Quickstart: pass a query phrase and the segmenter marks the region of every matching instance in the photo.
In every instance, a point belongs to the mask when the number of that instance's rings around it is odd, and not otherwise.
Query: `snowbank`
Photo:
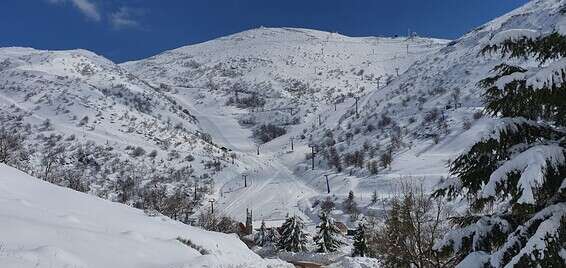
[[[148,217],[141,211],[118,203],[114,203],[39,180],[2,164],[0,168],[0,267],[204,267],[293,267],[279,260],[265,260],[251,251],[236,236],[206,231],[191,227],[164,217]],[[195,247],[188,246],[178,241],[178,237],[190,240]],[[207,250],[199,252],[198,247]]]

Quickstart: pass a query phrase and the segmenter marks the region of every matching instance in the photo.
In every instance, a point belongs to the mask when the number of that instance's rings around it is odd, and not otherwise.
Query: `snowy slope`
[[[297,214],[307,219],[311,217],[306,210],[312,197],[320,194],[295,173],[296,164],[303,161],[305,148],[298,140],[303,128],[311,125],[322,108],[351,94],[362,95],[386,84],[417,60],[443,47],[448,41],[416,37],[409,38],[351,37],[338,34],[305,29],[287,28],[259,28],[198,44],[167,51],[150,58],[119,65],[151,83],[167,89],[167,95],[180,103],[184,103],[198,120],[203,130],[211,134],[215,142],[246,155],[244,174],[248,175],[250,185],[243,188],[243,178],[238,174],[217,179],[217,192],[215,197],[220,211],[243,221],[246,208],[253,209],[257,221],[264,219],[276,224],[282,221],[287,214]],[[271,123],[285,127],[289,133],[261,146],[261,154],[256,156],[257,142],[251,138],[253,129],[264,123]],[[256,96],[266,102],[262,107],[237,107],[226,103],[236,98]],[[289,137],[297,138],[297,149],[295,154],[287,154]]]
[[[374,89],[380,85],[384,85],[399,73],[404,71],[416,60],[442,47],[448,41],[415,37],[409,38],[350,37],[338,34],[313,30],[293,28],[261,28],[250,30],[202,43],[174,49],[143,60],[121,64],[124,68],[154,84],[164,84],[177,87],[177,91],[182,94],[192,88],[198,88],[202,98],[216,96],[220,106],[231,98],[240,98],[254,95],[266,102],[261,107],[262,112],[251,113],[245,118],[258,124],[264,122],[285,125],[305,121],[305,117],[317,110],[322,103],[333,103],[336,99],[347,95]],[[290,114],[286,107],[295,109]]]
[[[44,182],[5,165],[0,165],[0,262],[2,267],[168,267],[293,267],[285,263],[273,260],[264,260],[250,250],[236,236],[205,231],[185,225],[162,216],[150,217],[138,210]],[[187,246],[176,240],[179,237],[190,240],[196,248]],[[209,253],[202,254],[203,250]]]
[[[103,152],[104,157],[93,156],[84,178],[92,193],[112,199],[116,180],[126,177],[121,174],[130,162],[145,181],[136,182],[142,185],[153,177],[167,177],[173,170],[187,167],[193,179],[203,176],[214,177],[218,171],[207,168],[205,164],[215,161],[219,163],[219,167],[225,167],[231,162],[228,155],[213,144],[206,142],[196,119],[187,109],[158,89],[105,58],[85,50],[47,51],[28,48],[0,48],[0,120],[4,129],[20,127],[26,130],[27,143],[39,152],[33,154],[28,172],[45,179],[39,166],[45,144],[50,140],[66,148],[67,159],[73,159],[82,147],[88,147]],[[137,146],[144,151],[134,156],[134,150]],[[62,166],[61,170],[74,168]],[[53,174],[54,179],[63,175]],[[183,178],[187,182],[190,178]]]
[[[341,154],[362,150],[365,154],[365,161],[380,160],[380,155],[389,150],[393,149],[393,162],[391,168],[380,168],[377,175],[370,175],[366,168],[353,168],[352,173],[359,177],[372,179],[353,187],[358,191],[377,190],[386,193],[391,189],[391,179],[406,177],[424,178],[425,186],[431,186],[442,177],[447,175],[447,163],[497,124],[493,119],[485,118],[477,119],[482,108],[482,89],[477,85],[478,81],[490,75],[490,69],[503,62],[499,55],[481,55],[480,50],[495,39],[509,36],[513,30],[547,32],[558,30],[563,21],[560,14],[566,7],[566,0],[540,0],[532,2],[473,30],[457,40],[450,43],[444,48],[418,61],[388,86],[380,90],[374,90],[360,101],[360,117],[356,117],[353,106],[344,110],[340,118],[312,131],[317,138],[317,143],[323,145],[334,139]],[[374,149],[374,157],[368,153]],[[332,139],[328,138],[331,133]]]

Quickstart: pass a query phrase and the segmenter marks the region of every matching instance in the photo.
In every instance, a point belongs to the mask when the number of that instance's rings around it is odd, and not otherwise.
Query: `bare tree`
[[[432,198],[422,190],[422,186],[418,187],[411,184],[403,184],[401,188],[401,194],[391,199],[386,209],[385,221],[383,225],[375,230],[368,242],[371,255],[380,259],[386,267],[444,267],[453,265],[450,260],[442,257],[437,251],[433,250],[433,246],[450,227],[446,222],[450,211],[443,200]]]
[[[21,154],[24,149],[23,141],[23,137],[16,131],[8,131],[4,128],[0,128],[0,163],[4,163],[10,165],[14,165],[21,160]]]

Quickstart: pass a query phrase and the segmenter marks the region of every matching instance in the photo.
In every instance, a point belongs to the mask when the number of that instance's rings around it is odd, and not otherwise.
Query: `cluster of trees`
[[[201,205],[205,193],[210,192],[214,185],[212,179],[206,176],[195,176],[194,171],[190,165],[181,165],[177,167],[170,167],[162,161],[156,161],[154,152],[147,154],[142,147],[132,147],[128,154],[132,157],[126,159],[109,145],[98,145],[91,141],[79,142],[74,135],[63,136],[56,134],[45,135],[41,132],[32,139],[33,127],[21,124],[21,120],[0,118],[10,128],[0,128],[0,162],[12,166],[38,178],[52,183],[78,191],[91,193],[104,198],[123,203],[145,210],[158,212],[177,220],[188,222],[189,218],[195,208]],[[44,122],[41,127],[50,126]]]
[[[382,151],[378,154],[376,149],[380,146],[364,146],[359,150],[354,150],[353,152],[339,153],[334,144],[326,147],[322,154],[322,155],[326,160],[329,167],[334,168],[339,172],[343,172],[344,168],[352,167],[360,169],[366,169],[370,174],[374,175],[378,173],[380,168],[384,169],[390,167],[393,160],[393,150],[390,148],[386,150]]]
[[[259,108],[265,106],[266,102],[266,100],[258,95],[259,94],[252,94],[248,96],[233,97],[229,97],[226,103],[226,105],[232,105],[242,109],[257,108]]]
[[[273,247],[277,249],[292,252],[304,252],[309,250],[308,246],[310,242],[309,236],[304,229],[304,223],[300,217],[296,216],[288,217],[281,227],[266,229],[264,221],[255,236],[255,241],[257,245],[264,247]],[[316,246],[316,251],[322,253],[337,251],[341,246],[345,244],[342,234],[332,218],[325,212],[319,213],[320,221],[317,233],[312,239]]]
[[[239,224],[240,223],[228,216],[222,215],[217,214],[219,213],[208,211],[202,211],[198,216],[197,225],[206,230],[219,232],[226,233],[239,233]]]
[[[253,136],[257,139],[263,143],[265,143],[285,134],[286,134],[286,129],[282,127],[277,126],[273,124],[264,124],[255,128],[253,132]]]

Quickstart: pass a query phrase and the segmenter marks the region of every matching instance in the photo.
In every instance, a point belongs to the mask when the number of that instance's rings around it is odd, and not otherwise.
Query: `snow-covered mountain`
[[[174,91],[183,94],[189,91],[209,98],[214,97],[221,104],[225,103],[240,107],[262,111],[243,115],[239,120],[252,126],[264,123],[273,123],[279,125],[297,124],[305,121],[305,117],[314,112],[324,103],[332,103],[350,94],[359,95],[386,84],[399,74],[403,72],[415,61],[443,47],[448,41],[443,40],[415,37],[384,38],[376,37],[349,37],[336,33],[294,28],[261,28],[250,30],[198,44],[177,48],[143,60],[121,64],[126,69],[148,81],[157,85],[162,83],[172,87]]]
[[[235,173],[239,159],[233,162],[229,154],[217,147],[199,127],[196,119],[187,108],[148,83],[108,60],[91,52],[83,50],[59,51],[43,51],[27,48],[0,48],[0,112],[3,130],[20,130],[26,138],[26,142],[32,150],[28,165],[21,168],[43,179],[63,185],[70,185],[62,178],[73,177],[82,180],[80,189],[114,200],[118,199],[119,180],[133,179],[133,183],[143,188],[144,184],[188,187],[198,180],[202,181],[200,185],[211,187],[210,178],[230,164]],[[127,203],[135,203],[137,198],[130,198]],[[60,153],[56,148],[65,148]]]
[[[64,188],[39,180],[13,168],[0,164],[0,234],[1,240],[0,263],[2,267],[152,267],[294,267],[290,264],[276,260],[265,260],[254,253],[235,235],[210,232],[186,225],[162,216],[149,217],[143,211]]]
[[[476,83],[490,75],[491,68],[503,62],[501,55],[481,54],[481,49],[494,40],[509,37],[515,31],[525,29],[541,32],[557,31],[564,23],[562,18],[566,8],[566,2],[562,0],[537,0],[529,3],[507,14],[474,29],[460,38],[450,43],[444,48],[418,61],[389,85],[379,90],[375,90],[360,100],[358,117],[354,106],[348,107],[337,119],[311,131],[315,137],[315,143],[321,146],[321,156],[328,156],[331,147],[336,148],[341,159],[354,159],[347,167],[343,167],[347,173],[364,178],[352,184],[356,192],[377,191],[387,195],[395,184],[403,178],[410,178],[430,188],[442,178],[448,176],[447,163],[497,125],[498,120],[480,115],[483,109],[482,90]],[[392,162],[390,167],[382,167],[382,159],[387,159],[388,153],[392,151]],[[356,161],[361,156],[363,165],[356,166]],[[328,168],[337,169],[330,163]]]
[[[150,202],[155,195],[184,196],[183,202],[171,198],[174,204],[196,201],[174,209],[171,215],[180,216],[209,210],[209,200],[219,213],[243,221],[249,208],[253,211],[255,227],[264,219],[270,226],[278,225],[290,214],[301,216],[310,231],[314,231],[321,200],[329,198],[337,204],[332,216],[352,227],[356,219],[342,211],[340,203],[350,190],[354,190],[361,214],[379,210],[368,202],[374,190],[382,197],[390,195],[401,181],[415,181],[430,189],[448,175],[447,163],[497,124],[499,120],[482,115],[482,91],[476,83],[489,75],[492,68],[502,62],[500,55],[482,55],[479,51],[493,40],[508,37],[518,29],[548,32],[564,26],[559,14],[566,12],[566,0],[537,0],[483,25],[452,42],[413,36],[408,38],[349,37],[334,33],[292,28],[259,28],[198,44],[167,51],[150,58],[118,65],[88,51],[42,51],[25,48],[0,48],[0,121],[4,129],[15,130],[26,135],[31,157],[20,168],[42,179],[134,206],[149,208],[155,203],[169,209],[169,201]],[[70,225],[85,221],[102,231],[124,234],[125,238],[164,244],[173,242],[178,230],[147,233],[122,227],[126,221],[116,222],[107,227],[67,206],[55,209],[62,201],[58,199],[43,212],[31,211],[40,200],[25,192],[56,191],[74,201],[79,194],[37,182],[32,179],[3,166],[0,189],[10,196],[25,195],[0,201],[30,213],[43,213],[45,220],[37,225],[51,224],[57,231],[61,220],[77,233],[59,233],[58,239],[73,234],[72,240],[93,237]],[[50,263],[68,262],[79,266],[95,258],[67,248],[42,248],[38,243],[18,247],[11,243],[7,251],[0,250],[0,257],[19,265],[18,261],[35,263],[38,257],[67,256]],[[162,218],[131,218],[136,225],[167,223],[180,228],[186,228]],[[139,217],[142,212],[97,200],[91,205],[117,207]],[[143,262],[154,254],[134,247],[128,255],[138,254]],[[194,257],[172,255],[172,263]],[[57,146],[65,148],[64,156],[53,154]],[[83,178],[86,186],[77,185],[73,178]],[[25,178],[21,186],[10,177]],[[203,264],[212,261],[207,257],[197,257]],[[194,241],[198,245],[211,246],[206,242]],[[187,229],[199,238],[198,230]],[[80,196],[86,201],[96,198]],[[22,188],[22,194],[12,187]]]
[[[119,65],[152,84],[165,89],[167,95],[181,103],[189,104],[203,129],[212,135],[214,141],[229,148],[255,158],[244,173],[252,184],[244,188],[242,176],[225,177],[217,181],[217,197],[219,210],[242,221],[247,208],[253,209],[257,220],[263,219],[276,223],[281,222],[288,213],[296,213],[309,220],[307,209],[313,197],[318,195],[317,189],[294,174],[297,162],[303,162],[306,142],[302,144],[298,139],[306,139],[302,130],[312,124],[322,109],[334,103],[343,108],[347,96],[361,96],[389,83],[416,61],[444,47],[447,41],[413,36],[409,38],[349,37],[334,33],[292,28],[259,28],[198,44],[179,48],[142,60]],[[282,135],[274,140],[260,146],[261,155],[256,155],[259,143],[257,134],[264,124],[272,124],[286,129],[266,140]],[[288,154],[290,137],[297,138],[295,153]]]

